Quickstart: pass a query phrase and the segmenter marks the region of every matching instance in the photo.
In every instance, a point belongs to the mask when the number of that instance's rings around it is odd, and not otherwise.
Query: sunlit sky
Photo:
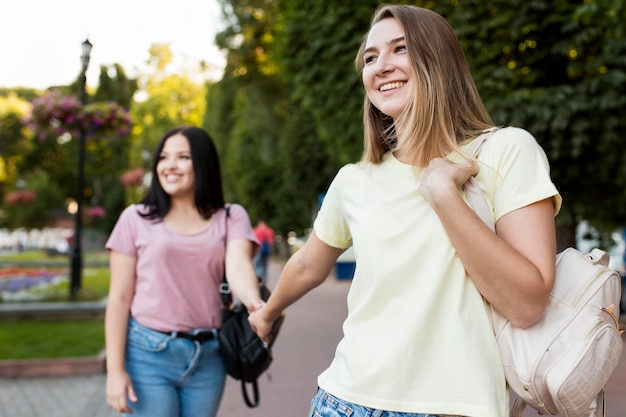
[[[215,67],[217,74],[224,64],[224,58],[214,45],[214,34],[222,29],[221,13],[217,0],[109,0],[105,1],[85,0],[5,0],[0,7],[0,87],[18,87],[44,88],[54,85],[63,85],[72,83],[81,71],[81,44],[87,37],[93,45],[86,82],[91,86],[97,85],[101,65],[121,64],[128,76],[134,77],[141,73],[149,54],[149,47],[155,43],[168,43],[174,55],[174,69],[193,67],[202,60]]]

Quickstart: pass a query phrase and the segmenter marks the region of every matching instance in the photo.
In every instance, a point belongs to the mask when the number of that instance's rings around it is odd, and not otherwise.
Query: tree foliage
[[[120,191],[113,184],[123,171],[147,164],[146,156],[166,130],[181,124],[202,125],[214,138],[220,152],[227,200],[244,204],[254,220],[262,216],[282,234],[294,229],[300,233],[310,226],[320,197],[341,165],[357,160],[362,152],[362,113],[363,89],[359,75],[354,72],[354,58],[378,1],[360,0],[344,3],[328,0],[220,0],[227,26],[214,40],[228,56],[223,78],[209,87],[195,82],[189,74],[168,71],[173,57],[168,45],[154,44],[149,52],[150,71],[138,80],[128,79],[119,65],[102,67],[99,87],[90,102],[113,101],[130,108],[135,127],[127,141],[90,141],[88,148],[89,201],[121,200]],[[581,218],[605,231],[626,224],[626,149],[623,136],[626,82],[626,9],[621,0],[488,0],[446,0],[438,1],[395,1],[433,8],[447,18],[460,39],[481,95],[497,124],[525,127],[537,138],[550,159],[553,179],[565,201],[557,221],[569,233]],[[75,147],[68,144],[11,139],[24,136],[17,125],[19,111],[2,109],[0,100],[0,150],[8,177],[15,179],[37,165],[45,174],[37,175],[59,185],[62,195],[73,195]],[[63,95],[78,94],[78,83],[61,87]],[[36,92],[20,88],[19,96],[32,101]]]
[[[202,124],[214,138],[220,152],[227,200],[244,204],[253,220],[263,217],[276,228],[282,227],[276,216],[276,206],[280,204],[281,195],[281,167],[277,162],[280,158],[279,140],[282,136],[287,103],[285,99],[284,85],[278,76],[275,62],[272,55],[273,33],[276,18],[275,2],[270,0],[221,1],[225,20],[230,23],[216,38],[216,43],[228,52],[227,61],[223,79],[210,87],[207,97],[207,111]]]
[[[200,125],[205,109],[206,87],[193,80],[189,74],[181,73],[170,73],[168,69],[172,61],[172,53],[168,44],[154,44],[150,49],[150,56],[147,62],[151,65],[150,73],[145,75],[140,81],[140,86],[142,99],[134,103],[131,109],[131,114],[135,127],[132,137],[131,168],[141,166],[150,161],[144,161],[145,150],[151,153],[163,134],[174,127],[185,124]]]
[[[497,123],[524,127],[535,135],[550,159],[553,179],[564,199],[564,205],[558,220],[570,245],[574,226],[581,219],[586,219],[600,229],[609,230],[626,223],[626,195],[623,191],[626,184],[626,143],[622,133],[626,127],[623,115],[626,103],[626,67],[625,40],[626,9],[621,1],[613,0],[566,1],[503,1],[465,1],[453,7],[448,7],[449,19],[461,38],[482,95]]]
[[[329,1],[313,2],[302,0],[279,0],[282,28],[278,46],[281,68],[291,93],[291,99],[303,110],[312,113],[314,131],[324,145],[326,154],[330,157],[329,164],[337,166],[357,160],[363,148],[362,118],[363,89],[359,74],[354,71],[354,59],[363,36],[367,30],[372,13],[378,2],[369,0],[363,0],[346,3]]]
[[[23,154],[27,152],[30,144],[26,137],[25,129],[21,121],[28,113],[30,109],[30,103],[20,97],[14,92],[8,92],[6,96],[0,95],[0,184],[7,183],[14,183],[17,179],[17,165],[23,158]],[[0,188],[0,197],[2,197],[2,188]]]

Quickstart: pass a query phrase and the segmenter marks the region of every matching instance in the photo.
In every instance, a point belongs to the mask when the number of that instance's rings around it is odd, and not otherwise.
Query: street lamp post
[[[81,287],[82,261],[82,244],[81,240],[82,230],[82,211],[84,196],[84,170],[85,148],[85,128],[84,123],[79,123],[79,129],[77,187],[76,199],[75,228],[73,240],[73,247],[71,257],[71,269],[70,298],[74,300]],[[80,100],[84,107],[87,99],[86,88],[86,72],[89,64],[92,45],[87,38],[82,44],[82,51],[81,58],[82,68],[79,85],[80,87]]]

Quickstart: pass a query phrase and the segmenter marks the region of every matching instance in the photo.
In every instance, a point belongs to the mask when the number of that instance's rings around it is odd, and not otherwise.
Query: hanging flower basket
[[[32,110],[28,117],[22,120],[23,124],[33,131],[40,142],[51,138],[55,139],[68,134],[72,137],[78,137],[80,127],[84,128],[88,137],[97,134],[113,134],[117,136],[124,136],[130,134],[131,123],[128,111],[114,102],[102,102],[92,103],[84,106],[75,96],[62,96],[58,90],[53,90],[47,94],[32,101]]]

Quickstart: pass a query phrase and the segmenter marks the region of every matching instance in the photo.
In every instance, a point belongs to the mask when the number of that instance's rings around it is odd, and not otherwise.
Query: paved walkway
[[[259,407],[252,409],[246,407],[241,396],[240,383],[228,377],[226,389],[219,412],[219,417],[301,417],[307,414],[310,401],[316,391],[316,377],[328,364],[333,357],[335,346],[341,336],[341,324],[346,313],[345,298],[351,281],[329,278],[325,283],[308,294],[286,311],[287,315],[279,337],[274,346],[274,361],[271,367],[272,382],[264,375],[259,381],[261,401]],[[114,417],[119,416],[106,406],[104,394],[105,375],[20,379],[0,379],[0,417]],[[626,417],[626,348],[620,364],[607,385],[607,417]],[[274,263],[270,265],[269,286],[273,287],[280,268],[280,264]],[[527,409],[523,417],[536,417],[537,413]]]

